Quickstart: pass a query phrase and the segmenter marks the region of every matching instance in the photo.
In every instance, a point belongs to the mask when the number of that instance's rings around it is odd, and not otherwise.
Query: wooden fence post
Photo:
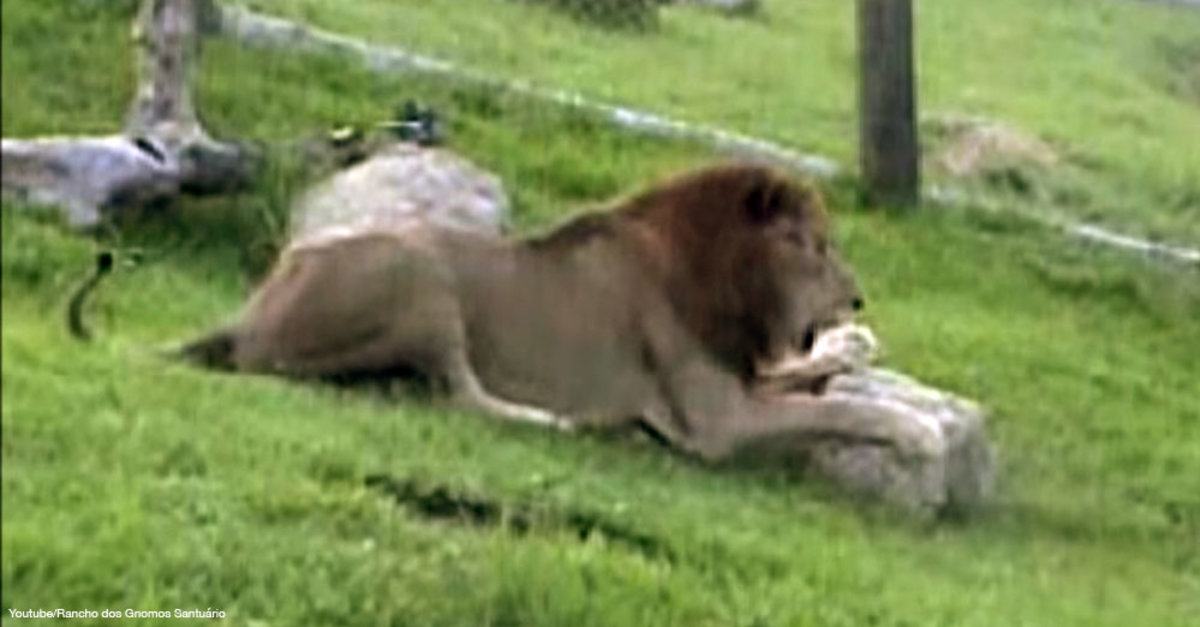
[[[919,196],[920,182],[919,163],[920,159],[916,125],[916,91],[914,77],[913,19],[912,0],[858,0],[858,45],[860,69],[859,90],[860,138],[860,166],[872,201],[906,205],[915,204]]]

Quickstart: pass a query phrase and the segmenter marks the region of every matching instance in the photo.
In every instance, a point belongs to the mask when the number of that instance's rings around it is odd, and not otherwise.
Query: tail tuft
[[[236,342],[236,338],[233,332],[228,330],[220,330],[188,343],[173,353],[175,357],[199,366],[216,370],[232,371],[236,368],[233,359]]]

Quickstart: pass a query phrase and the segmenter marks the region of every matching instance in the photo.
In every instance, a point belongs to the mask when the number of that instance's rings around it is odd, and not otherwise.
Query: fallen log
[[[193,105],[193,80],[200,50],[201,31],[217,10],[210,0],[145,0],[135,21],[137,90],[122,133],[96,137],[48,137],[28,139],[4,138],[0,144],[2,190],[5,196],[36,205],[61,207],[69,224],[79,228],[96,227],[108,214],[123,208],[143,206],[175,197],[180,194],[218,194],[242,188],[252,180],[260,165],[259,152],[248,145],[215,140],[206,133]]]

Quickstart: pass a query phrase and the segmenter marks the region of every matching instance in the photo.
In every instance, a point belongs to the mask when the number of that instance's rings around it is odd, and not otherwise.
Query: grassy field
[[[238,625],[1115,625],[1192,626],[1200,612],[1200,314],[1200,273],[1077,245],[1014,216],[956,209],[902,213],[852,206],[849,186],[834,187],[838,237],[873,302],[868,318],[886,345],[886,363],[985,403],[1004,461],[1000,500],[992,510],[960,522],[914,523],[783,474],[708,469],[648,445],[592,435],[574,438],[439,409],[420,399],[211,374],[161,361],[152,350],[229,316],[268,261],[294,179],[283,169],[240,198],[188,203],[92,241],[68,234],[53,220],[7,203],[3,209],[2,616],[24,608],[218,608]],[[207,47],[200,106],[217,135],[277,139],[313,134],[334,123],[380,120],[404,97],[417,97],[445,110],[454,147],[503,176],[515,197],[515,224],[526,232],[664,173],[712,158],[695,147],[624,137],[586,118],[432,80],[376,78],[335,59],[257,54],[217,41]],[[1151,64],[1158,37],[1183,37],[1185,17],[1105,3],[1015,1],[992,6],[988,23],[1029,52],[1049,45],[1038,36],[1077,13],[1080,30],[1059,43],[1083,51],[1041,71],[1142,87],[1105,99],[1062,84],[1052,97],[1013,89],[1002,71],[966,102],[948,77],[930,83],[934,70],[968,75],[950,49],[925,60],[927,92],[1054,132],[1103,163],[1095,175],[1106,187],[1145,182],[1138,199],[1190,193],[1199,167],[1186,139],[1197,109],[1148,87],[1151,71],[1113,78],[1113,68]],[[4,136],[115,130],[130,96],[128,3],[57,1],[2,4]],[[624,88],[690,119],[715,118],[845,157],[849,82],[837,87],[824,63],[811,81],[830,81],[826,114],[754,128],[752,111],[797,90],[748,85],[707,97],[630,72],[616,83],[596,55],[571,79],[569,57],[538,66],[514,52],[489,59],[514,71],[547,72],[597,95]],[[567,51],[567,32],[608,41],[614,59],[637,57],[623,46],[657,46],[643,35],[587,31],[571,20],[533,8],[486,3],[495,21],[469,20],[453,2],[390,3],[434,47],[436,8],[461,28],[530,28],[524,43]],[[701,14],[667,13],[659,37],[704,39],[712,29],[771,30],[804,16],[831,56],[850,54],[834,42],[849,10],[815,2],[768,4],[770,23],[727,24]],[[144,250],[142,264],[121,269],[96,297],[92,319],[100,340],[86,347],[68,339],[61,321],[65,296],[100,247]],[[383,2],[363,1],[306,10],[329,25],[383,38]],[[962,17],[962,46],[983,28],[963,3],[922,2],[926,24]],[[1143,117],[1151,129],[1136,132],[1079,115],[1092,106]],[[451,497],[493,506],[474,523],[440,517]],[[1186,215],[1144,204],[1124,219],[1186,226]],[[486,61],[466,29],[453,51],[472,61]],[[365,481],[379,474],[416,485],[414,490],[380,490]],[[1118,18],[1129,40],[1113,47],[1103,36]]]
[[[1200,236],[1200,122],[1200,12],[1120,0],[924,0],[917,5],[919,95],[927,119],[957,112],[1001,120],[1046,138],[1065,158],[1066,164],[1041,193],[1017,199],[1024,204],[1052,205],[1079,218],[1102,221],[1116,228],[1196,245]],[[255,0],[246,4],[340,32],[428,53],[502,76],[576,90],[588,96],[733,129],[830,156],[852,166],[856,149],[854,3],[843,0],[767,1],[759,17],[730,20],[689,6],[663,9],[659,27],[649,31],[594,28],[538,4],[489,0],[360,0],[350,3],[321,0]]]

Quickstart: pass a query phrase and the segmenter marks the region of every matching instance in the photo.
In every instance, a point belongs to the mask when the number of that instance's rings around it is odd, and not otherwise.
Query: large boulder
[[[919,429],[927,431],[936,455],[918,458],[903,455],[891,443],[855,438],[819,438],[805,444],[803,454],[809,469],[851,492],[887,501],[918,512],[938,513],[951,509],[961,511],[975,509],[989,501],[995,478],[995,452],[985,433],[986,412],[973,402],[923,384],[910,377],[892,371],[869,366],[878,352],[878,344],[869,328],[849,323],[820,334],[810,354],[790,367],[803,369],[805,361],[835,364],[846,373],[833,375],[820,393],[826,397],[862,405],[890,420],[899,415]]]
[[[292,242],[402,229],[416,222],[426,221],[500,236],[510,203],[498,178],[448,150],[398,142],[381,148],[364,160],[337,173],[306,191],[294,205],[292,215]]]
[[[892,412],[900,411],[915,423],[928,430],[939,446],[939,454],[926,460],[902,457],[894,448],[879,443],[846,441],[822,441],[811,446],[810,463],[815,471],[851,491],[882,499],[912,510],[937,513],[950,509],[960,511],[977,509],[991,498],[995,477],[995,451],[985,432],[986,415],[977,404],[950,393],[927,386],[905,375],[879,368],[870,368],[832,377],[824,394],[871,406],[885,407]]]

